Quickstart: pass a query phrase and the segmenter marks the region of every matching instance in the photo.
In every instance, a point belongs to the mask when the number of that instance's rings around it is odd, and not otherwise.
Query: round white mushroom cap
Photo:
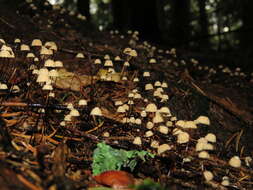
[[[233,156],[229,161],[229,165],[233,167],[237,168],[241,167],[241,161],[239,157],[237,156]]]
[[[211,181],[212,180],[214,176],[213,176],[212,172],[211,172],[207,170],[203,172],[204,177],[206,181]]]
[[[181,144],[189,142],[190,137],[188,133],[184,132],[180,133],[179,133],[177,137],[177,143]]]
[[[215,143],[216,141],[216,136],[212,133],[208,133],[205,137],[205,139],[209,142]]]
[[[194,121],[197,125],[198,124],[210,125],[210,121],[208,117],[204,116],[200,116]]]
[[[102,112],[100,108],[99,107],[95,107],[95,109],[94,107],[90,113],[90,115],[101,116],[102,116]]]

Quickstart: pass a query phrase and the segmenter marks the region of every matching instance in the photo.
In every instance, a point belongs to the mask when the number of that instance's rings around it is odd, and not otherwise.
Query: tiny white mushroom
[[[205,137],[205,139],[209,142],[215,143],[216,141],[216,136],[212,133],[208,133]]]
[[[237,156],[233,156],[229,161],[229,165],[233,167],[237,168],[241,167],[241,161],[239,157]]]
[[[141,145],[142,143],[141,137],[135,137],[133,143],[133,144],[137,145]]]
[[[208,117],[204,116],[200,116],[194,121],[197,125],[198,124],[210,125],[210,121]]]
[[[163,144],[159,146],[158,145],[157,152],[159,154],[161,154],[169,150],[171,150],[171,146],[170,146],[167,144]]]
[[[212,180],[214,176],[213,176],[212,172],[211,172],[207,170],[203,172],[204,177],[206,181],[211,181]]]
[[[181,144],[189,142],[190,137],[188,133],[184,132],[180,133],[179,133],[177,137],[177,143]]]

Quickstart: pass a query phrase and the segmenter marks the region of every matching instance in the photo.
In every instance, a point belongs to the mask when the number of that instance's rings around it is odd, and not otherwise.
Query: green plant
[[[92,165],[93,175],[97,175],[103,172],[111,170],[121,170],[122,167],[129,167],[132,172],[137,164],[137,158],[139,158],[144,161],[145,161],[145,157],[149,156],[153,158],[155,156],[154,155],[146,151],[135,151],[137,150],[128,151],[121,149],[115,149],[108,145],[102,142],[97,144],[97,148],[94,150],[93,157],[93,163]]]

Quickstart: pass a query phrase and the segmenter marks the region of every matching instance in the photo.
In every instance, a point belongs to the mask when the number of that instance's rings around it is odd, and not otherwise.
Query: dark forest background
[[[189,50],[201,60],[203,57],[210,62],[220,62],[232,66],[239,65],[247,69],[252,69],[253,51],[253,0],[159,0],[70,0],[57,2],[62,3],[66,8],[79,10],[83,14],[98,27],[103,30],[116,29],[121,32],[125,32],[129,30],[135,30],[139,31],[142,38],[164,46],[180,48]]]
[[[253,10],[253,0],[49,0],[53,4],[59,4],[71,11],[77,11],[86,16],[87,20],[100,30],[116,30],[123,34],[130,30],[135,31],[139,31],[141,40],[147,40],[163,47],[168,48],[176,47],[187,51],[183,56],[195,57],[201,61],[202,59],[211,64],[223,64],[231,66],[239,66],[245,69],[253,70]]]

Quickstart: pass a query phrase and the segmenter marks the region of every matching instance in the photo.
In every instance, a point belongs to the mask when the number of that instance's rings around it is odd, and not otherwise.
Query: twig
[[[14,26],[6,21],[1,17],[0,16],[0,21],[1,21],[5,24],[9,26],[10,28],[15,29],[16,29],[15,26]]]
[[[25,178],[21,175],[19,173],[17,176],[20,181],[26,186],[30,189],[33,190],[42,190],[42,188],[40,187],[35,186],[35,185],[30,182]]]

